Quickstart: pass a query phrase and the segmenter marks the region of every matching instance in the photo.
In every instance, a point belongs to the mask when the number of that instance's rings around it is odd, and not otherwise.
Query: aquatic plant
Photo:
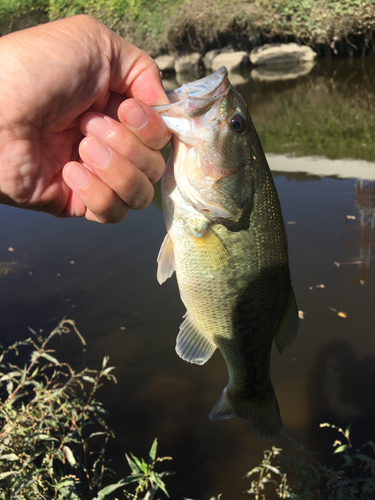
[[[55,356],[55,350],[50,347],[54,337],[73,332],[86,344],[72,320],[65,319],[45,338],[31,329],[31,337],[16,343],[0,351],[0,499],[7,500],[63,499],[78,500],[85,498],[103,500],[116,490],[135,483],[135,493],[125,492],[127,498],[151,500],[159,489],[167,494],[162,478],[168,472],[155,472],[155,465],[166,458],[157,458],[157,439],[153,442],[147,462],[132,455],[127,459],[132,473],[123,479],[104,486],[114,475],[114,471],[108,467],[105,451],[107,443],[113,435],[105,420],[106,411],[96,397],[96,393],[105,381],[115,382],[113,367],[108,366],[108,357],[104,357],[101,368],[97,370],[85,368],[77,372],[66,362],[60,362]],[[24,364],[26,354],[30,358]]]

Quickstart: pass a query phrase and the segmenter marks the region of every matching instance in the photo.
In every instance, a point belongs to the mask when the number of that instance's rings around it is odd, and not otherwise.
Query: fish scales
[[[282,424],[278,405],[270,378],[271,347],[274,337],[279,352],[283,352],[295,338],[298,326],[297,309],[291,284],[288,261],[286,236],[277,192],[260,143],[246,106],[237,92],[230,86],[225,67],[210,76],[174,91],[172,105],[157,108],[173,134],[172,151],[162,183],[163,208],[168,232],[158,256],[158,279],[161,283],[176,271],[180,294],[187,311],[178,336],[176,348],[178,354],[187,361],[202,364],[208,360],[216,348],[220,350],[228,366],[229,382],[210,415],[211,421],[238,416],[246,419],[256,433],[266,439],[277,439],[282,433]],[[204,103],[206,94],[210,100],[210,106]]]

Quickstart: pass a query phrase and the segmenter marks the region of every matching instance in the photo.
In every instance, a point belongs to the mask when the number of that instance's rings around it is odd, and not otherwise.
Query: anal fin
[[[216,348],[216,344],[204,335],[194,324],[190,319],[190,318],[187,312],[184,317],[185,319],[181,325],[179,333],[177,337],[176,346],[176,351],[179,356],[186,361],[201,365],[205,363],[212,355]]]

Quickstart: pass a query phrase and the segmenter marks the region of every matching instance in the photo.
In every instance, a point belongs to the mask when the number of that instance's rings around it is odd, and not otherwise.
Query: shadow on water
[[[27,326],[49,332],[63,316],[74,319],[87,342],[86,365],[97,368],[107,353],[116,369],[118,384],[102,387],[101,395],[117,437],[108,447],[113,465],[121,477],[129,473],[123,453],[130,451],[145,457],[155,436],[159,439],[160,454],[174,456],[167,468],[177,474],[167,480],[172,499],[187,497],[203,500],[223,492],[223,500],[248,497],[242,493],[249,485],[242,477],[262,459],[262,451],[271,445],[256,436],[241,418],[210,423],[208,416],[227,381],[227,369],[219,352],[202,367],[182,362],[174,352],[175,339],[184,313],[174,277],[160,287],[156,280],[156,257],[166,231],[157,194],[153,205],[144,211],[131,213],[125,222],[112,226],[101,226],[81,220],[57,220],[50,216],[0,206],[0,262],[23,262],[26,266],[0,276],[0,307],[1,341],[5,344],[28,333]],[[319,61],[309,74],[293,80],[274,82],[248,81],[237,87],[246,99],[275,176],[288,236],[292,281],[301,315],[300,331],[293,345],[282,356],[271,354],[271,376],[279,403],[286,435],[314,450],[322,443],[327,458],[332,454],[331,439],[326,441],[317,424],[326,420],[341,427],[353,422],[352,434],[360,442],[372,438],[375,413],[373,392],[375,345],[375,267],[373,263],[375,154],[374,64],[372,58],[341,61]],[[59,347],[60,357],[82,366],[82,348],[77,342],[65,337]],[[286,447],[286,437],[276,441],[275,446]]]
[[[323,422],[338,422],[353,423],[351,435],[354,442],[362,443],[375,438],[374,422],[375,418],[375,403],[373,382],[375,378],[375,356],[369,356],[362,358],[356,357],[352,345],[348,342],[337,340],[331,340],[321,349],[317,355],[311,371],[310,379],[308,383],[308,397],[310,404],[311,420],[309,434],[309,438],[316,443],[324,444],[322,433],[319,429],[319,424]],[[330,441],[325,445],[332,446],[332,441]]]

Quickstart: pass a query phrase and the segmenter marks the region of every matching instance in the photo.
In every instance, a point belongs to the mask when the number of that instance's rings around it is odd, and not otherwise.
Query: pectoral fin
[[[168,232],[164,239],[159,252],[157,259],[158,266],[157,273],[157,279],[160,285],[169,278],[173,273],[175,269],[174,261],[173,246],[172,240],[170,238]]]
[[[290,290],[287,306],[281,323],[275,335],[275,342],[279,353],[281,354],[291,345],[297,334],[298,330],[299,323],[298,316],[298,310],[296,302],[293,291]]]
[[[216,344],[213,342],[198,329],[190,319],[190,318],[187,312],[184,317],[185,319],[180,328],[176,343],[176,351],[179,356],[186,361],[201,365],[205,363],[212,355],[216,348]]]
[[[231,255],[220,238],[214,231],[212,228],[208,228],[207,232],[203,236],[195,237],[195,243],[196,249],[200,256],[200,260],[203,265],[210,265],[213,269],[217,269],[223,266],[227,265]]]

